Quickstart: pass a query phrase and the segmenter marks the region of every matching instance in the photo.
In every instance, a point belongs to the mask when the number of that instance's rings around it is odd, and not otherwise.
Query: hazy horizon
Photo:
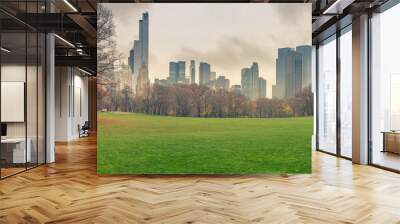
[[[267,97],[271,97],[271,87],[275,82],[275,62],[278,48],[289,47],[293,48],[300,45],[311,45],[311,4],[246,3],[140,3],[101,3],[107,8],[112,10],[116,29],[117,51],[122,54],[124,63],[127,64],[127,59],[134,40],[138,39],[139,27],[139,22],[144,12],[149,12],[149,79],[153,83],[155,78],[164,79],[168,77],[170,61],[186,61],[186,76],[189,76],[190,60],[196,60],[196,83],[199,79],[198,67],[200,62],[206,62],[211,64],[211,70],[230,79],[230,85],[240,84],[241,68],[250,67],[253,62],[258,62],[259,66],[260,76],[267,80]]]

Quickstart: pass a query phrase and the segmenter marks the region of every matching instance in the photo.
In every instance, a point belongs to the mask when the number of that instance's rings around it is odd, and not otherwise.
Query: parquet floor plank
[[[166,176],[132,176],[128,175],[114,176],[110,175],[100,176],[96,174],[96,137],[88,137],[75,142],[56,144],[56,163],[42,166],[0,181],[0,223],[164,223],[300,223],[400,223],[400,175],[372,167],[355,165],[348,161],[318,152],[313,152],[313,174],[307,175],[246,175],[210,176],[206,175]]]

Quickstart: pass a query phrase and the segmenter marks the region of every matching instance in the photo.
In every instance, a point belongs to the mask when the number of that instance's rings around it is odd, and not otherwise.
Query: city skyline
[[[170,61],[186,61],[185,75],[190,77],[190,60],[196,60],[196,82],[198,82],[198,63],[202,61],[211,64],[217,76],[223,75],[230,80],[231,85],[241,84],[241,68],[258,61],[260,70],[259,75],[267,81],[267,98],[272,96],[271,88],[275,81],[275,61],[277,49],[283,47],[293,47],[306,44],[311,44],[311,36],[308,31],[311,18],[309,14],[310,6],[301,4],[282,4],[276,5],[266,4],[261,6],[254,4],[243,5],[227,4],[140,4],[135,5],[123,4],[112,5],[103,4],[113,11],[116,29],[117,50],[123,54],[123,59],[128,61],[129,51],[134,45],[134,40],[138,39],[139,22],[144,12],[148,12],[150,17],[149,38],[149,78],[152,83],[155,78],[166,79],[169,75],[168,70]],[[185,15],[191,15],[183,18],[182,15],[183,10]],[[283,16],[290,13],[291,17]]]
[[[276,60],[276,73],[275,77],[276,81],[275,85],[272,85],[272,98],[288,99],[296,96],[303,88],[308,87],[311,83],[311,53],[312,49],[310,45],[302,45],[295,48],[279,48]],[[129,50],[128,65],[131,76],[131,84],[129,85],[134,93],[139,96],[144,96],[149,93],[151,86],[151,82],[149,78],[149,63],[148,59],[149,51],[149,16],[148,12],[144,12],[139,22],[139,40],[134,40],[133,48]],[[212,89],[220,89],[231,90],[230,85],[230,79],[222,74],[217,77],[217,71],[212,71],[210,63],[200,62],[198,72],[199,76],[196,83],[196,71],[195,60],[190,60],[190,66],[188,74],[185,61],[169,61],[169,73],[167,78],[163,79],[156,77],[153,82],[159,85],[168,86],[176,84],[194,84],[205,85]],[[239,91],[252,100],[267,97],[267,80],[260,76],[258,62],[253,62],[251,67],[246,67],[241,69],[241,85],[235,85],[235,91]]]

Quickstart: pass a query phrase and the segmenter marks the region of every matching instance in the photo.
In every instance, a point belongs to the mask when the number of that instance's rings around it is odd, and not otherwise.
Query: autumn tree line
[[[227,117],[252,117],[267,118],[274,117],[311,116],[313,113],[313,96],[310,87],[305,88],[294,97],[288,100],[280,99],[261,98],[257,100],[251,100],[239,92],[224,90],[226,89],[211,89],[206,86],[194,84],[189,85],[185,84],[178,84],[170,86],[163,86],[155,84],[150,87],[148,93],[144,96],[135,96],[128,86],[118,92],[115,88],[98,88],[98,110],[132,112],[149,114],[154,115],[175,116],[188,117],[216,117],[220,118]]]

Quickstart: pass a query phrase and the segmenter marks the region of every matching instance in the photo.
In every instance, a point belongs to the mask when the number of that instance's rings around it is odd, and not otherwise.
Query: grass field
[[[98,114],[98,173],[103,174],[240,174],[249,173],[253,174],[264,173],[311,173],[311,147],[312,117],[296,118],[276,118],[272,119],[258,118],[198,118],[155,116],[129,113],[105,112]]]

